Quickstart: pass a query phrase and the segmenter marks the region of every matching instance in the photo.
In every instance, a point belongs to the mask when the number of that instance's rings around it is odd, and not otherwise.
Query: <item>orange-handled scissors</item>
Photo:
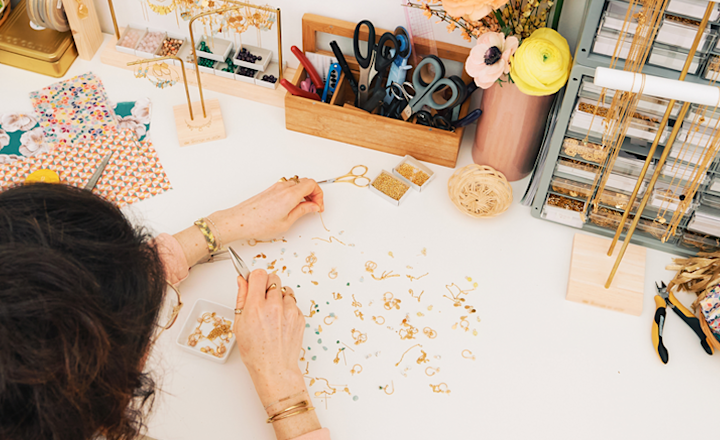
[[[319,184],[328,183],[343,182],[350,183],[358,187],[367,187],[370,183],[370,179],[366,175],[368,171],[367,166],[363,165],[357,165],[352,168],[350,172],[342,176],[317,182]]]

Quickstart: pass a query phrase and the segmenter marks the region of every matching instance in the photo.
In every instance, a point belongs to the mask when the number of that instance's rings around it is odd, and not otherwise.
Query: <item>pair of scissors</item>
[[[400,119],[400,113],[412,99],[416,95],[416,91],[412,83],[406,81],[402,83],[394,82],[390,84],[388,92],[392,98],[390,102],[384,105],[383,110],[381,114],[388,117],[396,119]]]
[[[398,26],[395,30],[394,34],[399,46],[397,55],[395,58],[388,75],[386,86],[389,87],[394,83],[404,83],[406,78],[406,72],[412,68],[412,66],[408,65],[408,60],[411,55],[412,50],[410,42],[410,37],[408,32],[403,26]],[[393,100],[393,95],[390,90],[388,90],[384,99],[385,104],[390,104]]]
[[[425,110],[421,110],[414,114],[416,123],[420,125],[432,127],[448,131],[454,131],[454,128],[450,121],[448,121],[445,117],[438,114],[432,115],[429,111]]]
[[[366,175],[368,171],[367,166],[363,165],[355,165],[350,171],[350,172],[342,176],[317,182],[319,184],[328,183],[343,182],[350,183],[358,187],[367,187],[370,183],[370,179]]]
[[[357,107],[364,108],[371,95],[370,88],[376,76],[389,68],[398,54],[398,43],[394,35],[388,32],[384,33],[380,38],[377,44],[375,44],[375,29],[373,24],[367,20],[363,20],[357,24],[354,32],[353,45],[356,58],[360,66],[360,76],[358,84]],[[368,38],[366,46],[365,54],[363,55],[360,49],[360,31],[363,26],[367,27],[368,31]],[[384,89],[380,78],[376,85],[377,93],[383,93],[384,98]]]
[[[414,70],[412,83],[417,93],[401,113],[404,120],[408,120],[425,106],[438,111],[454,106],[458,101],[462,94],[461,90],[465,92],[465,86],[459,78],[445,78],[445,67],[442,61],[433,54],[424,58]],[[444,91],[446,88],[449,93],[445,102],[436,102],[435,92]],[[431,81],[427,82],[423,79],[423,73],[427,68],[433,72],[433,77]]]

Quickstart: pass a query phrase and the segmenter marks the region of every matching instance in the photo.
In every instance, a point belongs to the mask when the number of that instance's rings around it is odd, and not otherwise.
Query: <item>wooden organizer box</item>
[[[455,167],[464,129],[459,128],[452,132],[368,113],[354,106],[355,95],[342,74],[336,92],[329,103],[324,103],[286,93],[285,101],[286,129],[291,130],[402,156],[411,155],[417,159],[449,167]],[[317,49],[315,33],[320,32],[353,39],[356,23],[328,18],[312,14],[305,14],[302,19],[303,29],[303,51],[333,56],[332,52]],[[464,63],[469,54],[470,48],[437,42],[437,50],[439,58]],[[359,66],[355,57],[345,54],[346,61],[357,78],[359,74]],[[291,82],[299,87],[299,83],[307,77],[306,72],[301,64]],[[465,117],[471,100],[467,99],[461,108],[460,117]],[[387,30],[376,28],[376,43]],[[361,39],[367,40],[368,32],[361,32]],[[463,80],[467,83],[470,79],[463,70]],[[412,76],[412,71],[408,72],[408,81]]]

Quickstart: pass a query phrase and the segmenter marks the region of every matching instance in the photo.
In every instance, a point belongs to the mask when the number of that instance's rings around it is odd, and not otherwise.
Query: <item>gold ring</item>
[[[285,182],[289,179],[284,178],[286,177],[282,177],[277,181],[280,182]]]
[[[243,309],[241,308],[237,308],[233,310],[236,315],[241,315],[243,311]]]
[[[267,291],[274,289],[278,286],[277,285],[276,283],[272,283],[268,288]]]
[[[295,302],[297,305],[297,300],[294,294],[290,293],[289,293],[285,296],[289,296],[292,297],[292,298]]]
[[[287,291],[286,287],[282,287],[281,290],[281,291],[283,294],[284,296],[287,292]]]

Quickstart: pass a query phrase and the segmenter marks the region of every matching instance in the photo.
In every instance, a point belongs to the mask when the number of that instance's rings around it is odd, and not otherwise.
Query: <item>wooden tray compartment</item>
[[[329,104],[287,94],[285,98],[286,129],[402,156],[410,155],[419,160],[450,167],[455,167],[464,129],[459,128],[451,132],[368,113],[353,106],[354,95],[344,75],[340,77],[336,93]],[[333,19],[312,14],[304,14],[303,19],[303,52],[315,52],[328,55],[333,53],[316,49],[316,31],[344,37],[352,38],[356,23]],[[438,42],[437,46],[439,58],[463,62],[469,54],[469,48]],[[359,76],[359,66],[354,56],[344,55],[355,77]],[[293,84],[297,85],[308,76],[301,65],[292,80]],[[468,98],[461,108],[460,117],[464,117],[467,113],[470,102]],[[376,27],[376,41],[387,31]],[[463,81],[468,82],[469,78],[463,71]],[[362,33],[361,38],[367,38],[367,33]],[[413,74],[409,71],[408,78]]]

